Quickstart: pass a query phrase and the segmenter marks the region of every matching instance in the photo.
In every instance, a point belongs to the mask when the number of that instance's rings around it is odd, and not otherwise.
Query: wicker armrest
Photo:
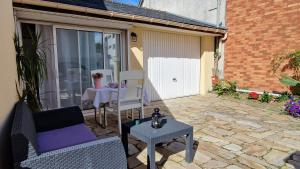
[[[55,129],[62,128],[77,124],[84,123],[84,119],[81,110],[78,106],[72,106],[74,107],[70,107],[64,108],[51,110],[33,113],[34,117],[35,126],[38,133],[39,132],[46,131]]]
[[[112,137],[110,138],[102,139],[90,142],[69,147],[45,153],[33,158],[30,158],[26,160],[21,162],[21,167],[26,167],[34,169],[41,169],[39,168],[48,169],[59,169],[64,168],[64,169],[87,168],[96,168],[111,169],[115,168],[122,169],[127,169],[127,161],[125,153],[123,146],[119,137]]]

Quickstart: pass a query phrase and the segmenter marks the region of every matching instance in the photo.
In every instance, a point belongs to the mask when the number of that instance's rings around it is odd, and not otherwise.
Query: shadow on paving
[[[184,160],[185,156],[185,140],[183,136],[179,138],[173,139],[167,142],[165,142],[161,145],[156,147],[156,163],[158,168],[162,168],[164,165],[170,158],[174,160]],[[130,135],[128,137],[129,149],[129,153],[128,162],[129,168],[147,168],[147,148],[147,144]],[[107,116],[108,124],[106,128],[102,128],[95,122],[93,114],[85,117],[85,122],[88,127],[96,134],[98,138],[105,138],[115,136],[119,136],[118,129],[118,125],[117,116],[113,114],[108,113]],[[163,101],[158,101],[156,102],[152,102],[151,105],[145,107],[145,117],[150,117],[153,112],[153,109],[158,107],[163,115],[174,118],[174,117],[170,112],[169,108],[165,105]],[[126,113],[122,113],[122,123],[126,122],[131,121],[131,117],[126,118]],[[198,141],[194,141],[193,150],[193,158],[198,147]],[[133,111],[134,118],[138,118],[138,111]],[[94,110],[85,110],[88,112],[93,113]],[[99,120],[99,113],[96,118]],[[127,115],[131,116],[131,112]]]

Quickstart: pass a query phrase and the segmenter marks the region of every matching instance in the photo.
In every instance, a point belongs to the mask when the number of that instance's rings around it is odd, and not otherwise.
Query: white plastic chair
[[[112,70],[108,69],[99,69],[95,70],[92,70],[91,72],[92,86],[95,87],[94,80],[92,76],[97,73],[99,73],[103,74],[102,83],[103,87],[104,86],[108,85],[108,83],[113,82]]]
[[[141,117],[144,118],[144,94],[143,90],[144,84],[144,72],[142,71],[122,71],[124,72],[120,72],[119,80],[119,84],[117,96],[117,102],[113,103],[112,101],[112,106],[113,110],[117,111],[118,115],[118,122],[120,136],[122,134],[121,125],[122,124],[121,119],[121,113],[128,110],[136,109],[140,109]],[[122,88],[121,84],[125,82],[126,80],[126,84],[127,90],[126,88],[126,93],[121,93]]]

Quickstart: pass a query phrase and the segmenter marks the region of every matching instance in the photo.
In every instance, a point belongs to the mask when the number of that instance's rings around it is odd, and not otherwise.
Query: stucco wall
[[[179,15],[197,20],[203,21],[206,22],[213,24],[219,25],[221,22],[222,26],[225,26],[225,12],[226,0],[148,0],[144,0],[143,7],[145,7],[159,10],[166,11]],[[219,5],[218,6],[218,1],[219,1]],[[219,8],[219,13],[218,11]]]
[[[143,38],[142,37],[142,33],[143,29],[135,27],[129,31],[135,33],[137,36],[137,40],[138,41],[134,42],[130,39],[130,57],[129,66],[129,70],[142,70],[143,68],[143,51],[142,42]]]
[[[212,90],[212,81],[211,79],[213,70],[212,72],[212,70],[214,66],[214,37],[203,36],[205,37],[201,37],[201,70],[200,90],[200,94],[203,95],[207,94],[208,92]]]
[[[14,25],[12,4],[12,0],[0,0],[0,19],[1,23],[0,36],[0,56],[1,60],[0,65],[0,76],[1,80],[0,87],[0,144],[0,168],[6,169],[10,168],[9,163],[11,160],[9,151],[10,151],[9,139],[10,131],[10,124],[11,118],[10,113],[16,100],[17,100],[17,96],[15,84],[15,80],[17,80],[16,72],[15,53],[13,41],[14,33]]]

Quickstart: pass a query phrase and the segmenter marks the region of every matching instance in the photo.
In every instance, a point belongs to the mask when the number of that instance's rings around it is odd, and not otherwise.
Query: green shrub
[[[273,98],[272,95],[271,96],[268,92],[264,91],[262,95],[261,95],[259,100],[260,102],[264,102],[269,103],[272,99]]]
[[[278,102],[283,102],[289,100],[291,96],[291,94],[287,92],[284,92],[280,94],[281,95],[277,97],[274,99]]]
[[[220,81],[215,85],[213,89],[219,96],[222,95],[234,95],[236,92],[237,85],[235,81],[229,82],[231,81],[222,80]]]

